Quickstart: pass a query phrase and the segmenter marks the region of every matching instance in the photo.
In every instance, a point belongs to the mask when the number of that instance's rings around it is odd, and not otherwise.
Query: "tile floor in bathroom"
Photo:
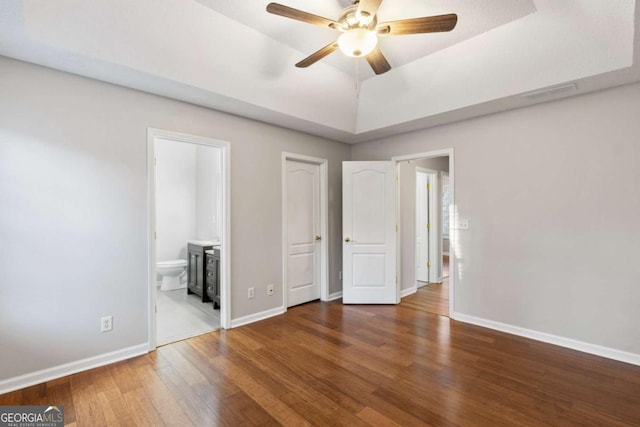
[[[157,346],[185,339],[215,330],[220,328],[220,310],[213,310],[213,303],[202,303],[200,297],[193,294],[187,295],[187,289],[181,289],[170,291],[162,291],[157,289]]]

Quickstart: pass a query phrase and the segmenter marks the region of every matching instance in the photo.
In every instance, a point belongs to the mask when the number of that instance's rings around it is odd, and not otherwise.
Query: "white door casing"
[[[397,231],[396,212],[397,205],[396,168],[394,161],[384,162],[343,162],[343,302],[349,304],[367,303],[395,304],[399,303],[399,288],[396,275],[396,235]]]
[[[429,174],[420,171],[416,171],[416,223],[415,227],[416,233],[415,241],[416,245],[415,251],[416,259],[416,281],[429,282],[429,223]]]
[[[287,307],[289,307],[320,298],[320,165],[286,159],[286,228],[287,260],[286,264],[287,296]]]

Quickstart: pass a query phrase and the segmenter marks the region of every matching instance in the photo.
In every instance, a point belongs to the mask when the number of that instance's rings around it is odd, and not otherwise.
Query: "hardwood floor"
[[[317,302],[291,308],[286,314],[228,331],[218,331],[159,348],[154,353],[0,396],[0,405],[27,404],[65,405],[65,421],[71,426],[162,425],[179,426],[324,425],[418,426],[423,425],[500,426],[583,425],[640,426],[640,367],[617,362],[454,321],[401,304],[397,306],[362,306]]]
[[[443,256],[443,276],[444,278],[442,283],[431,283],[425,286],[418,288],[415,294],[406,297],[402,299],[402,304],[409,307],[429,313],[444,316],[449,316],[449,256]]]
[[[432,283],[417,289],[415,294],[402,298],[402,304],[417,310],[420,310],[429,313],[449,317],[449,287],[448,283],[449,279],[447,278],[441,283]]]

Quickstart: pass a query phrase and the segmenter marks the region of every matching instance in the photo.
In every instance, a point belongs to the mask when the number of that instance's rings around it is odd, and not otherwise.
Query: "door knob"
[[[317,235],[316,234],[315,239],[316,241],[320,241],[321,240],[321,236]]]
[[[348,243],[349,242],[352,240],[348,237],[347,237],[343,240]]]

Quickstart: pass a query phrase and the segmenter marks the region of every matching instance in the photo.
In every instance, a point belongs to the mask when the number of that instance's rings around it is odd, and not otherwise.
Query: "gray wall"
[[[128,89],[0,57],[0,301],[0,341],[2,345],[0,380],[145,343],[148,324],[146,144],[148,127],[178,131],[231,142],[232,319],[282,306],[282,288],[276,287],[276,296],[266,297],[267,283],[281,284],[281,151],[291,152],[329,159],[330,292],[339,291],[338,273],[341,262],[341,162],[350,158],[350,149],[346,145]],[[99,317],[113,314],[114,331],[99,333]],[[246,299],[249,286],[255,287],[255,299]]]
[[[469,219],[470,229],[458,231],[457,285],[455,289],[456,312],[633,353],[640,354],[640,309],[640,263],[637,258],[640,254],[640,119],[640,85],[636,84],[587,95],[484,117],[358,145],[352,148],[352,160],[388,159],[393,156],[453,147],[455,163],[455,200],[459,218]]]

